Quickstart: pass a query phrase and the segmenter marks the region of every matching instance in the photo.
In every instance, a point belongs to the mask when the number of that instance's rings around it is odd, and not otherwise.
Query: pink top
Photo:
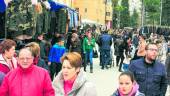
[[[68,81],[64,81],[64,90],[65,96],[69,96],[67,95],[68,93],[69,92],[72,90],[73,83],[74,85],[74,80],[66,80]]]

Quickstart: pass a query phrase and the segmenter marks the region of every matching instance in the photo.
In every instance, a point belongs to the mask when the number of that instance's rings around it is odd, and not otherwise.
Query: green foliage
[[[133,16],[130,16],[131,27],[134,27],[132,28],[137,27],[139,26],[138,22],[139,18],[139,16],[136,10],[135,9],[132,15]]]
[[[130,0],[122,0],[121,5],[122,6],[123,6],[122,10],[123,9],[120,13],[120,28],[127,27],[131,26],[130,25],[130,16],[129,9],[129,5],[128,1]]]
[[[146,21],[146,24],[159,24],[160,12],[160,0],[144,0],[145,8],[146,13],[145,11],[146,15],[145,13],[146,17],[146,19],[145,17]]]
[[[118,0],[112,0],[112,4],[113,12],[113,16],[112,21],[113,21],[112,25],[114,25],[111,27],[116,28],[117,26],[117,22],[118,14],[116,8],[116,7],[118,4]]]
[[[120,5],[117,5],[115,8],[116,11],[123,11],[124,10],[128,8]]]
[[[170,4],[169,0],[162,0],[162,20],[161,25],[166,26],[170,26]]]

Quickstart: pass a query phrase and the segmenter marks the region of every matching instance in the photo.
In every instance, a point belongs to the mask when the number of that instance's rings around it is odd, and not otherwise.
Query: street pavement
[[[99,65],[99,60],[100,59],[96,58],[93,60],[94,64],[94,72],[92,73],[90,73],[90,68],[88,65],[87,70],[88,71],[86,71],[88,79],[95,84],[95,85],[97,92],[97,96],[111,96],[112,93],[117,89],[118,85],[118,77],[120,73],[118,70],[118,67],[112,67],[108,69],[101,70],[101,67]]]

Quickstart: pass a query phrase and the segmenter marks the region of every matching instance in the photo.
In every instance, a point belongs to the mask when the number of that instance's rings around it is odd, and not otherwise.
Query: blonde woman
[[[33,61],[34,65],[36,65],[45,69],[49,71],[49,67],[48,66],[45,62],[44,59],[43,60],[40,56],[40,49],[41,51],[39,44],[35,42],[30,42],[32,43],[28,43],[25,47],[29,47],[32,52],[33,56],[34,56],[34,60]]]

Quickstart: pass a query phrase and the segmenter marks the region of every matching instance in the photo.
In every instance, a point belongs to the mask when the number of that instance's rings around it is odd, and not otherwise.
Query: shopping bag
[[[123,63],[122,66],[122,71],[128,71],[129,64]]]
[[[128,69],[130,61],[128,57],[126,57],[122,65],[122,69],[121,67],[122,71],[128,71]]]
[[[98,55],[97,50],[93,49],[93,58],[98,58]]]

